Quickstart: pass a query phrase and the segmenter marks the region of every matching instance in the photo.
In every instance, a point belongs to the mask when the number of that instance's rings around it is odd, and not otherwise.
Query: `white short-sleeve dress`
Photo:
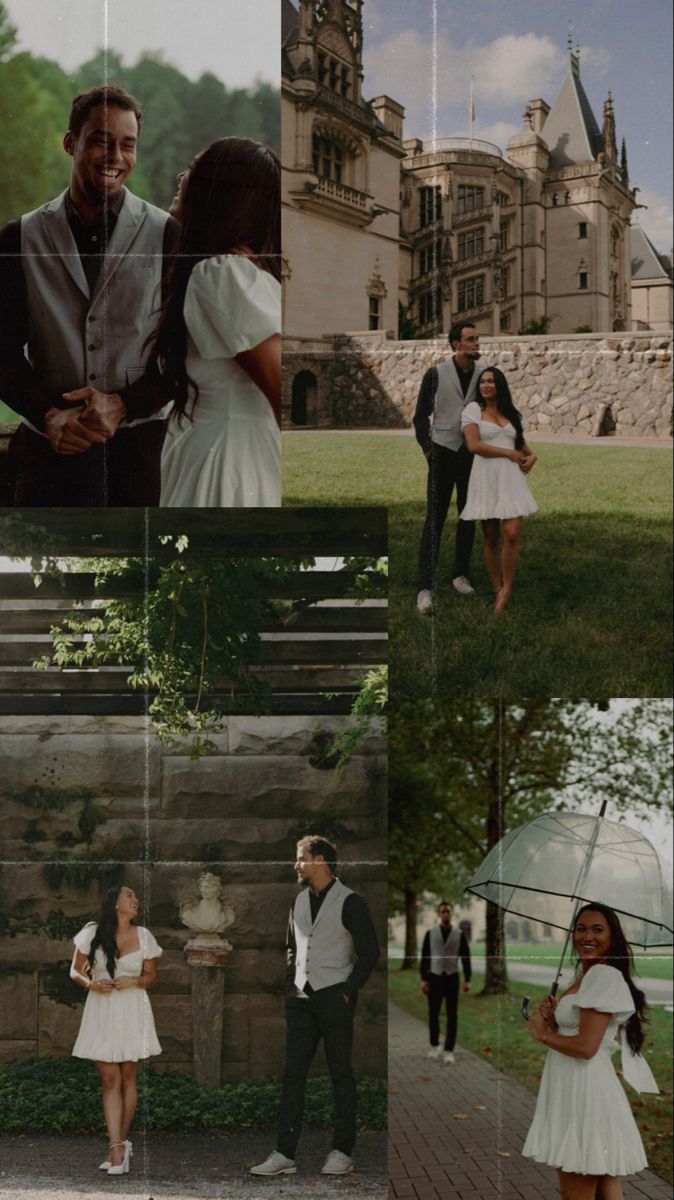
[[[157,1037],[150,1001],[145,988],[130,987],[117,991],[105,992],[89,991],[85,1003],[79,1033],[72,1052],[73,1056],[105,1062],[138,1061],[161,1053],[162,1049]],[[150,930],[138,925],[139,949],[116,959],[115,978],[141,975],[144,960],[160,957],[163,952]],[[97,925],[90,922],[73,939],[78,950],[88,956]],[[110,978],[104,953],[100,945],[96,951],[92,975],[94,981]]]
[[[523,1155],[567,1172],[592,1175],[624,1176],[634,1174],[648,1166],[643,1145],[626,1095],[613,1067],[610,1056],[621,1047],[623,1075],[641,1092],[657,1092],[658,1088],[646,1060],[632,1054],[619,1027],[634,1013],[634,1003],[622,974],[615,968],[599,963],[587,971],[577,992],[561,997],[555,1013],[559,1034],[571,1037],[579,1032],[580,1010],[584,1008],[610,1013],[611,1017],[598,1052],[589,1060],[570,1057],[550,1048],[545,1062],[533,1120],[522,1151]]]
[[[268,399],[234,357],[281,333],[281,286],[275,278],[243,255],[221,255],[198,262],[190,276],[184,303],[184,317],[188,333],[186,372],[200,389],[196,404],[189,406],[180,424],[170,417],[161,460],[161,507],[279,507],[281,502],[280,432]]]
[[[526,482],[526,477],[515,462],[503,456],[487,457],[475,454],[471,470],[466,503],[460,515],[465,520],[507,519],[534,514],[537,510],[537,505]],[[480,441],[495,447],[511,450],[515,449],[516,431],[511,423],[503,426],[484,420],[482,410],[478,402],[473,401],[466,405],[461,414],[461,425],[463,430],[468,425],[478,425]]]

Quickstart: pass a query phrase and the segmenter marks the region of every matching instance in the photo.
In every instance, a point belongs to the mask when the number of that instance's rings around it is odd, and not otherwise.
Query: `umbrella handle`
[[[529,1009],[530,999],[529,997],[525,997],[522,1002],[521,1009],[521,1014],[524,1020],[528,1022],[529,1016]]]

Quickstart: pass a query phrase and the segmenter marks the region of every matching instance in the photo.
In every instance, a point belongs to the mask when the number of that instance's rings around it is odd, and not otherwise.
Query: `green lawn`
[[[476,979],[474,992],[461,996],[459,1015],[459,1045],[488,1060],[494,1066],[533,1091],[537,1091],[546,1049],[527,1034],[520,1013],[521,998],[526,994],[538,1003],[545,991],[532,985],[510,983],[510,997],[480,997]],[[661,1089],[660,1095],[639,1095],[626,1089],[642,1138],[651,1169],[672,1183],[672,1014],[653,1007],[647,1029],[646,1056]],[[418,971],[389,971],[389,994],[396,1003],[425,1022],[427,1018],[427,1003],[420,991]]]
[[[398,697],[477,695],[488,696],[670,696],[672,692],[671,651],[671,452],[665,448],[536,444],[539,461],[530,480],[541,511],[524,523],[520,569],[509,612],[496,618],[481,551],[481,534],[478,529],[472,568],[477,591],[473,597],[457,596],[450,584],[450,546],[456,515],[453,509],[441,559],[439,592],[434,619],[419,618],[415,611],[417,554],[425,507],[425,467],[413,436],[323,432],[286,433],[283,445],[284,505],[374,504],[390,507],[390,591],[391,685]]]
[[[551,964],[556,971],[561,947],[530,943],[522,944],[508,943],[506,955],[508,960],[515,962],[529,962],[539,965]],[[673,979],[673,965],[671,949],[661,954],[634,954],[635,971],[640,977],[649,978]],[[485,944],[471,944],[471,957],[485,958]]]

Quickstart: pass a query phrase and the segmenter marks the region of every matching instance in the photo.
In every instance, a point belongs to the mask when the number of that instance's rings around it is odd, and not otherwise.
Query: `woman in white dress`
[[[549,1046],[534,1116],[522,1153],[557,1169],[562,1200],[622,1200],[620,1176],[634,1174],[647,1166],[643,1145],[626,1096],[610,1059],[620,1046],[622,1053],[622,1073],[629,1084],[642,1093],[659,1091],[646,1060],[639,1054],[644,1041],[645,997],[632,981],[632,956],[615,911],[599,903],[585,904],[576,915],[573,937],[574,952],[580,969],[574,982],[556,1003],[550,996],[527,1021],[531,1036]]]
[[[521,518],[537,511],[537,506],[524,478],[536,463],[536,457],[525,442],[521,415],[513,403],[506,378],[499,369],[491,367],[482,372],[478,381],[478,400],[466,405],[460,418],[467,449],[475,456],[470,475],[466,503],[460,515],[461,520],[481,520],[485,563],[495,595],[495,612],[504,612],[510,599],[519,557]]]
[[[163,952],[149,930],[135,924],[139,905],[134,891],[126,885],[109,889],[105,896],[99,921],[87,924],[74,938],[75,950],[70,970],[70,977],[88,992],[73,1056],[95,1060],[102,1086],[104,1115],[109,1138],[109,1153],[101,1168],[114,1175],[128,1172],[132,1148],[128,1135],[137,1105],[136,1079],[139,1060],[161,1053],[147,991],[156,981],[156,960]]]
[[[161,462],[161,507],[273,507],[281,503],[280,429],[281,372],[280,163],[271,150],[249,139],[223,138],[198,155],[181,178],[171,213],[182,223],[181,239],[166,285],[165,298],[147,366],[149,382],[156,394],[157,407],[173,401]]]

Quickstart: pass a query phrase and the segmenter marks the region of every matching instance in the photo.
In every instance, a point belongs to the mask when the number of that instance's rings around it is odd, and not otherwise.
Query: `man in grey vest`
[[[158,503],[160,457],[167,412],[156,411],[142,383],[146,341],[157,315],[164,268],[177,244],[179,225],[168,214],[128,192],[124,185],[134,166],[142,116],[138,100],[116,86],[101,86],[79,96],[73,102],[63,148],[72,159],[71,184],[60,196],[0,230],[0,397],[23,418],[9,449],[16,505],[141,505]]]
[[[459,988],[459,961],[463,969],[464,980],[463,989],[465,993],[470,990],[471,966],[469,946],[464,931],[451,925],[452,906],[443,900],[438,907],[439,925],[426,933],[422,947],[420,970],[422,982],[421,987],[428,1000],[429,1036],[431,1047],[428,1057],[437,1059],[442,1057],[445,1064],[453,1064],[457,1032]],[[440,1044],[440,1016],[443,1001],[446,1005],[446,1016],[447,1022],[444,1049]]]
[[[354,1015],[359,991],[371,973],[379,956],[377,936],[364,900],[336,878],[337,852],[333,844],[320,836],[307,836],[298,843],[295,871],[301,889],[290,912],[287,942],[286,1053],[281,1100],[277,1147],[264,1162],[250,1169],[252,1174],[266,1176],[296,1173],[295,1154],[300,1135],[307,1072],[322,1038],[334,1090],[335,1116],[333,1146],[321,1170],[324,1175],[345,1175],[353,1170],[352,1154],[356,1133],[356,1085],[351,1063]]]
[[[414,418],[415,434],[428,463],[427,510],[419,556],[417,609],[424,616],[432,611],[441,536],[455,488],[459,515],[465,505],[473,457],[466,448],[461,427],[461,414],[465,406],[477,397],[477,373],[475,364],[479,356],[479,336],[473,322],[465,320],[456,323],[449,331],[449,342],[454,352],[452,358],[428,370],[423,377]],[[469,574],[475,527],[474,522],[457,520],[454,561],[451,574],[453,586],[459,593],[467,595],[474,591]]]

